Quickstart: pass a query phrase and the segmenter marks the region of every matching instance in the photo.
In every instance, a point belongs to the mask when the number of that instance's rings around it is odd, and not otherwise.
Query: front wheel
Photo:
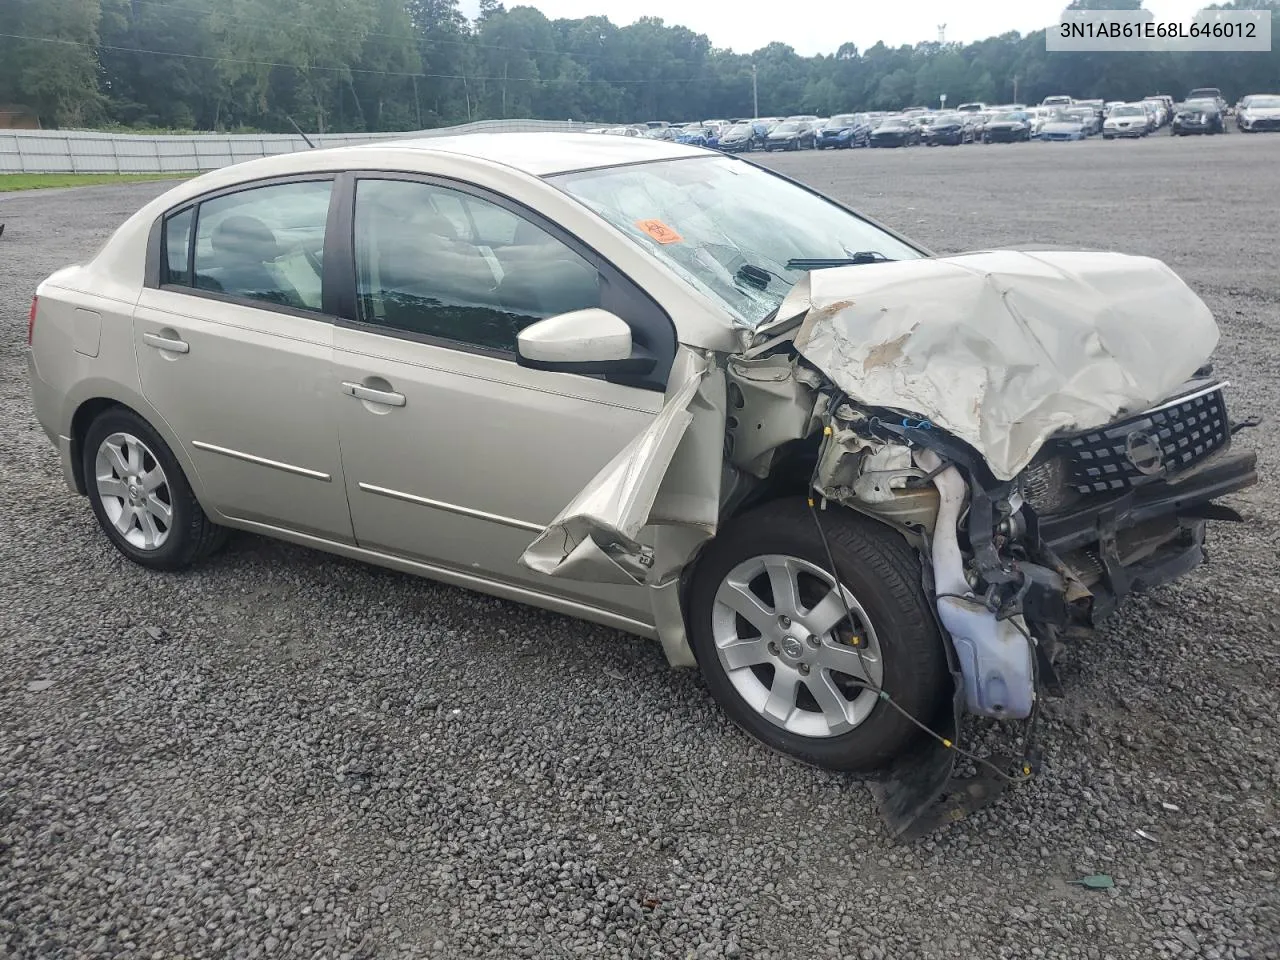
[[[881,688],[913,716],[930,725],[948,701],[949,678],[943,643],[923,587],[918,556],[902,537],[880,523],[840,509],[818,514],[840,581],[832,574],[818,526],[803,499],[770,502],[733,520],[708,547],[695,572],[689,599],[690,641],[710,692],[733,721],[765,745],[800,760],[833,770],[868,771],[885,766],[914,740],[921,731],[875,692]]]
[[[225,541],[227,530],[212,523],[203,511],[173,453],[150,424],[131,410],[115,407],[98,416],[87,429],[82,448],[82,467],[91,507],[104,533],[121,553],[139,565],[158,570],[183,569],[215,551]]]

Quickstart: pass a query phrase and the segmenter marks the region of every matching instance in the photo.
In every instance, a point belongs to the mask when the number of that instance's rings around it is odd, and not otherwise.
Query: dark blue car
[[[817,149],[824,149],[829,147],[834,149],[867,146],[870,138],[871,128],[868,119],[863,115],[846,114],[833,116],[822,130],[816,142]]]

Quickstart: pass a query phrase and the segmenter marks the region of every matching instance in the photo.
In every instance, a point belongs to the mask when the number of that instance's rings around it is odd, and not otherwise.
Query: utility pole
[[[757,67],[757,65],[753,62],[751,67],[752,71],[753,112],[753,119],[758,119],[760,115],[758,105]]]

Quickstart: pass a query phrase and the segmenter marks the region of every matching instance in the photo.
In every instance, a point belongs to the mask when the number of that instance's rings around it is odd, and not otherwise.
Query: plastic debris
[[[1141,838],[1153,842],[1159,842],[1159,839],[1153,835],[1139,828],[1135,830],[1135,834]]]
[[[29,681],[26,686],[27,691],[32,692],[42,692],[47,690],[54,686],[55,681],[48,679],[41,679]]]
[[[1168,802],[1162,802],[1161,805],[1162,809],[1169,812],[1178,812],[1181,808],[1175,804]]]
[[[1087,889],[1096,890],[1110,889],[1115,886],[1113,878],[1105,874],[1095,874],[1086,876],[1078,880],[1068,881],[1070,884],[1079,885]]]

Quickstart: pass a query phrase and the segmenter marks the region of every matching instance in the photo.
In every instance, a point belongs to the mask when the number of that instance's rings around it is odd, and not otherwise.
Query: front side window
[[[197,210],[193,284],[196,288],[273,305],[316,311],[322,310],[322,266],[325,235],[332,181],[287,183],[258,187],[204,201]]]
[[[626,234],[697,289],[723,305],[745,326],[754,327],[773,314],[791,287],[802,278],[805,270],[788,268],[789,259],[838,258],[874,253],[891,260],[916,259],[925,254],[836,204],[756,166],[720,156],[642,163],[556,175],[548,179]]]
[[[514,354],[518,331],[538,320],[571,311],[600,306],[600,279],[597,270],[572,250],[533,223],[496,204],[451,189],[413,181],[362,179],[357,183],[354,222],[358,320],[471,346]]]

